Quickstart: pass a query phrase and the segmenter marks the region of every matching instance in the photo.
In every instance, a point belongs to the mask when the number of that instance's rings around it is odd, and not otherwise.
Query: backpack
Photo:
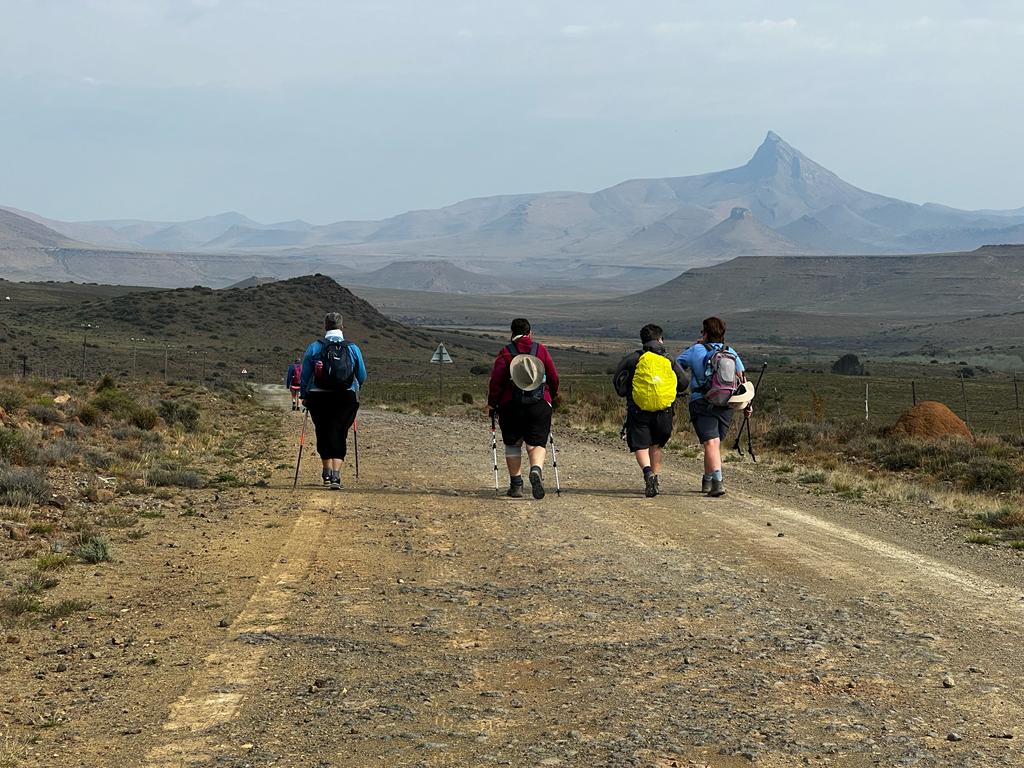
[[[355,366],[353,355],[349,352],[350,342],[342,340],[334,340],[325,338],[321,342],[321,348],[314,367],[314,375],[318,388],[330,391],[340,391],[347,390],[351,385],[355,377]]]
[[[678,379],[672,367],[671,361],[663,355],[647,350],[640,355],[633,375],[631,395],[634,403],[643,411],[660,411],[669,408],[676,399]]]
[[[301,377],[302,369],[300,365],[293,365],[292,371],[291,382],[292,387],[301,387]]]
[[[704,383],[700,391],[705,400],[715,406],[726,406],[739,387],[740,383],[737,370],[737,355],[733,352],[723,343],[721,348],[716,348],[709,344],[704,345],[709,353],[705,360]]]
[[[514,402],[523,405],[530,405],[543,401],[546,381],[546,372],[542,379],[540,386],[531,390],[524,390],[517,386],[514,381],[510,380]],[[536,358],[539,347],[538,342],[533,342],[528,353],[523,353],[519,351],[514,342],[509,344],[506,347],[513,359],[519,355],[528,354]],[[543,371],[545,366],[537,357],[537,363]]]

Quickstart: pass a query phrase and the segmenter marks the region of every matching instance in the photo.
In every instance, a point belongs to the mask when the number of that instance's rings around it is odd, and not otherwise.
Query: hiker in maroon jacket
[[[523,497],[522,447],[525,443],[530,464],[529,475],[533,497],[538,500],[544,497],[542,470],[546,453],[545,448],[550,435],[553,403],[557,398],[559,381],[553,360],[545,347],[532,339],[530,322],[523,318],[517,318],[511,322],[511,342],[498,353],[491,374],[488,398],[488,409],[493,421],[496,412],[505,448],[505,456],[511,482],[506,495],[516,498]]]

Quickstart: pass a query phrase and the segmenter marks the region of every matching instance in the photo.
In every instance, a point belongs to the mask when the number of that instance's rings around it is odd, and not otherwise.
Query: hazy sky
[[[628,178],[684,175],[742,165],[769,129],[857,186],[918,202],[933,201],[969,208],[1024,206],[1023,102],[1019,77],[1024,70],[1024,4],[1015,0],[764,1],[444,0],[0,0],[0,202],[57,218],[187,218],[234,209],[263,221],[303,218],[318,223],[354,218],[376,218],[480,195],[560,189],[595,190]]]

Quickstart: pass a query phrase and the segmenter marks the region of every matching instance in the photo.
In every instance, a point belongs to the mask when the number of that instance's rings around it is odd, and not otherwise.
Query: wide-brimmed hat
[[[728,400],[728,406],[733,409],[741,409],[746,407],[753,399],[755,395],[755,390],[753,382],[747,381],[740,384],[734,395]]]
[[[513,383],[520,389],[524,391],[535,390],[545,382],[545,367],[543,363],[538,357],[528,354],[519,354],[514,357],[510,364],[510,375]]]

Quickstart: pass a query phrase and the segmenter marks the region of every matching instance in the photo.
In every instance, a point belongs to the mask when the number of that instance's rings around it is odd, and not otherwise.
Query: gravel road
[[[775,485],[753,468],[727,475],[729,495],[711,500],[693,491],[700,482],[696,460],[670,457],[658,498],[643,499],[639,471],[623,448],[603,442],[566,438],[558,456],[564,493],[540,500],[495,498],[488,431],[479,421],[367,411],[360,419],[361,479],[346,468],[342,493],[322,490],[312,449],[295,495],[287,469],[237,513],[242,526],[206,533],[205,553],[187,591],[175,592],[172,573],[163,610],[189,616],[206,593],[224,590],[221,627],[209,619],[163,655],[182,661],[147,670],[148,695],[107,731],[101,719],[121,705],[141,673],[126,665],[106,700],[76,720],[81,763],[65,748],[54,765],[343,766],[1014,766],[1024,765],[1024,594],[1018,568],[980,563],[925,539],[917,542],[868,506],[831,508]],[[289,414],[289,430],[298,431],[299,414]],[[260,519],[277,520],[273,528],[255,528]]]

